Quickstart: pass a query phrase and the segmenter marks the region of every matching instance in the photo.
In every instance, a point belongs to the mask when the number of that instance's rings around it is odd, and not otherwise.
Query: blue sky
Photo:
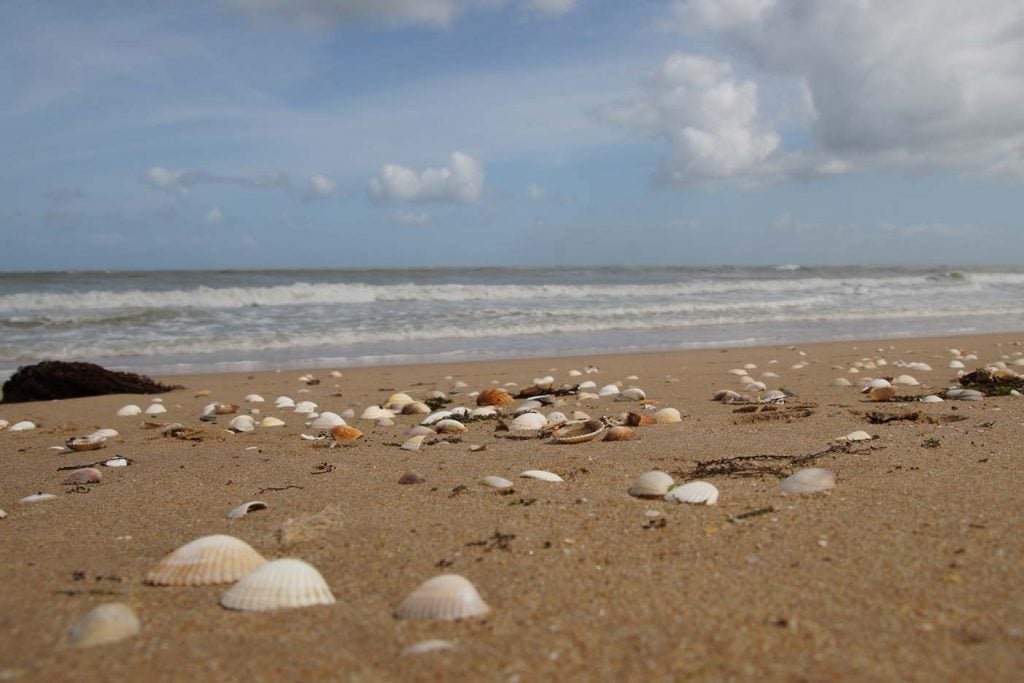
[[[583,264],[824,263],[1020,263],[1024,155],[1024,6],[1017,0],[840,0],[824,3],[791,0],[224,0],[208,2],[55,2],[4,2],[0,13],[0,270],[24,269]]]

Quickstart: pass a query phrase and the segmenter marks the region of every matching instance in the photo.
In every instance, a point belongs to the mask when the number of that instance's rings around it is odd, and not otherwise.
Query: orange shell
[[[498,388],[491,388],[481,391],[477,398],[477,406],[487,406],[510,405],[516,401],[508,392]]]
[[[626,441],[639,440],[640,438],[639,434],[630,427],[624,426],[615,426],[608,429],[603,440],[606,441]]]
[[[657,423],[654,417],[649,415],[635,412],[631,412],[627,414],[626,423],[630,426],[644,426],[653,425]]]
[[[347,441],[359,439],[363,436],[363,433],[355,427],[348,425],[338,425],[331,429],[331,433],[335,441]]]

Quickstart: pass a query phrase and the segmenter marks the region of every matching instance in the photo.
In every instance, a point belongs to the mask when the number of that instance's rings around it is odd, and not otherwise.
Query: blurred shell
[[[516,401],[511,394],[499,388],[490,388],[482,391],[477,397],[476,402],[478,406],[493,406],[510,405]]]
[[[352,441],[362,437],[363,433],[355,427],[347,425],[340,425],[331,429],[331,434],[335,441]]]
[[[141,627],[140,621],[132,609],[125,603],[105,603],[94,608],[78,621],[72,628],[69,635],[69,642],[72,646],[81,647],[87,647],[116,642],[140,633]]]
[[[572,415],[572,421],[585,421],[591,419],[590,415],[583,411],[574,411]]]
[[[106,446],[107,439],[103,436],[92,435],[71,438],[66,441],[66,446],[73,451],[87,451],[99,449]]]
[[[593,440],[602,436],[607,429],[605,424],[599,420],[588,420],[581,423],[577,422],[567,423],[553,431],[552,437],[556,443],[565,444],[575,444]]]
[[[568,417],[563,413],[559,411],[553,411],[546,416],[546,427],[553,427],[568,423]]]
[[[30,503],[41,502],[55,499],[58,497],[54,494],[46,493],[41,493],[32,494],[19,500],[19,503],[30,504]]]
[[[895,389],[891,386],[887,386],[883,387],[877,387],[869,389],[869,399],[875,402],[885,402],[893,400],[897,394]]]
[[[655,470],[647,472],[640,476],[629,489],[628,493],[634,497],[647,498],[662,498],[668,493],[674,482],[671,476],[664,472]]]
[[[392,412],[376,405],[372,405],[366,407],[360,415],[360,419],[375,421],[384,417],[392,417],[394,416]]]
[[[520,473],[519,477],[528,478],[549,482],[563,482],[565,479],[554,473],[542,470],[528,470]]]
[[[300,401],[294,405],[293,412],[303,414],[307,414],[316,411],[318,404],[312,401]]]
[[[0,419],[0,430],[6,429],[11,425],[8,421],[4,419]]]
[[[954,369],[964,369],[965,367],[964,363],[958,360],[951,360],[948,365],[949,368]]]
[[[417,425],[408,429],[404,434],[407,437],[411,437],[421,435],[431,436],[437,433],[432,428],[422,425]]]
[[[627,426],[647,426],[656,424],[656,419],[652,416],[647,414],[636,412],[631,412],[624,415],[622,419]]]
[[[72,470],[62,483],[69,485],[79,485],[100,483],[103,477],[102,473],[97,469],[89,467]]]
[[[511,481],[495,475],[490,475],[481,479],[480,483],[486,486],[500,490],[512,489],[514,485]]]
[[[257,394],[250,394],[245,397],[244,401],[248,403],[262,403],[266,400],[261,396]]]
[[[818,468],[806,468],[798,471],[780,482],[779,489],[780,493],[797,494],[810,494],[825,491],[834,487],[836,483],[836,474],[830,470]]]
[[[713,505],[717,504],[719,493],[718,489],[713,484],[702,481],[693,481],[674,488],[663,497],[666,501],[695,504]]]
[[[275,400],[275,407],[280,409],[289,408],[294,408],[296,404],[293,399],[287,396],[278,396]]]
[[[434,427],[438,434],[458,434],[467,432],[468,428],[462,423],[457,420],[451,419],[443,419],[435,424]]]
[[[146,583],[153,585],[194,586],[227,583],[237,581],[265,563],[265,559],[244,541],[228,535],[211,535],[202,537],[182,546],[167,556],[146,575]]]
[[[349,420],[355,418],[355,411],[353,408],[349,408],[345,410],[339,415],[344,419]]]
[[[235,404],[219,403],[215,403],[212,411],[216,414],[232,414],[237,412],[239,407]]]
[[[112,439],[121,436],[117,430],[110,428],[101,428],[91,433],[89,436],[96,437],[103,437],[107,439]]]
[[[402,392],[396,392],[389,396],[384,403],[384,407],[387,409],[397,409],[401,410],[404,406],[414,402],[413,398],[407,394]]]
[[[545,428],[547,424],[547,418],[539,413],[532,412],[528,412],[515,417],[509,424],[509,431],[535,431]]]
[[[248,611],[263,611],[319,605],[329,605],[337,602],[319,571],[311,565],[299,559],[286,558],[268,562],[240,580],[222,595],[220,604],[229,609]]]
[[[597,387],[596,383],[591,380],[587,380],[580,383],[577,387],[578,390],[583,390],[596,389]]]
[[[37,425],[31,421],[19,421],[9,427],[9,431],[26,431],[36,429]]]
[[[229,429],[236,432],[251,432],[255,430],[256,424],[254,418],[250,415],[236,415],[229,423]]]
[[[107,467],[123,467],[128,466],[129,462],[126,458],[114,458],[103,462],[102,464]]]
[[[614,384],[608,384],[603,387],[598,391],[598,395],[604,397],[602,396],[618,395],[620,391],[618,386]]]
[[[740,394],[734,391],[726,389],[717,391],[712,397],[712,400],[725,402],[735,400],[741,398]]]
[[[229,519],[237,519],[242,517],[251,512],[268,509],[268,507],[266,503],[262,501],[249,501],[238,506],[229,511],[227,515]]]
[[[260,426],[264,428],[279,427],[284,426],[286,423],[282,420],[273,416],[269,416],[260,421]]]
[[[407,596],[398,607],[394,616],[399,619],[456,620],[460,619],[486,616],[490,611],[489,606],[485,603],[472,583],[460,575],[444,574],[428,580]]]
[[[408,471],[399,478],[398,483],[401,485],[413,485],[425,482],[427,480],[422,475],[414,471]]]
[[[630,387],[621,391],[617,397],[617,400],[633,400],[638,401],[646,399],[646,393],[641,388],[635,387]]]
[[[628,441],[639,440],[640,436],[635,430],[628,426],[614,426],[609,428],[606,432],[603,441]]]
[[[874,439],[871,435],[862,430],[857,430],[834,440],[836,441],[864,441]]]
[[[848,387],[853,386],[851,382],[845,378],[840,377],[833,380],[832,385],[840,387]]]
[[[401,446],[402,450],[413,451],[418,451],[426,437],[425,435],[418,435],[410,437]]]
[[[159,403],[153,403],[147,407],[144,411],[146,415],[154,416],[152,415],[162,414],[167,412],[166,407]]]
[[[676,408],[667,407],[659,410],[655,412],[654,416],[656,424],[668,424],[681,422],[682,418],[680,413]]]
[[[121,417],[134,416],[141,414],[142,410],[139,405],[133,404],[128,404],[117,410],[116,414]]]
[[[469,414],[470,417],[485,418],[495,417],[499,414],[497,409],[492,406],[483,406],[472,409]]]
[[[3,519],[7,517],[8,516],[6,512],[4,510],[0,509],[0,519]]]
[[[544,404],[538,400],[531,399],[523,402],[516,407],[513,411],[513,415],[517,416],[524,413],[531,412],[535,412],[544,407]]]
[[[418,654],[422,654],[437,651],[452,650],[456,645],[451,641],[439,639],[428,639],[413,644],[403,649],[400,654],[401,657]]]
[[[344,426],[347,422],[339,415],[329,411],[325,411],[309,422],[308,425],[311,429],[322,430],[329,430],[338,426]]]
[[[892,381],[892,385],[917,386],[921,383],[917,379],[909,375],[901,375],[897,377]]]
[[[934,403],[943,402],[943,400],[940,396],[934,395],[928,395],[921,398],[919,402],[926,403]]]
[[[403,415],[429,414],[431,410],[428,405],[422,402],[414,401],[403,406],[401,411]]]
[[[741,368],[729,369],[728,373],[737,376],[744,376],[748,375],[748,370]]]

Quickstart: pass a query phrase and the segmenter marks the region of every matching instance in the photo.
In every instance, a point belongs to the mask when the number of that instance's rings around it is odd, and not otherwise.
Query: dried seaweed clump
[[[1024,391],[1024,378],[1008,371],[990,371],[986,369],[980,369],[960,377],[959,381],[962,387],[980,391],[987,396],[1002,396],[1009,395],[1012,390]]]
[[[37,364],[22,367],[4,383],[2,403],[15,403],[116,394],[149,394],[164,393],[181,387],[161,384],[144,375],[108,370],[98,365],[82,362],[44,361]]]

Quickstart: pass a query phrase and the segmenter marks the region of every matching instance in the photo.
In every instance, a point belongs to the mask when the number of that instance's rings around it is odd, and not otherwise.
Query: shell
[[[163,414],[167,412],[167,408],[160,403],[154,403],[150,404],[144,411],[146,415],[153,416],[159,414]]]
[[[237,415],[229,422],[229,429],[236,432],[251,432],[255,430],[256,426],[254,418],[250,415]]]
[[[347,425],[345,420],[335,413],[329,411],[325,411],[312,420],[307,424],[311,429],[322,430],[329,430],[335,427]]]
[[[509,392],[499,388],[490,388],[482,391],[477,397],[476,402],[478,406],[495,406],[510,405],[516,401]]]
[[[237,519],[242,517],[251,512],[268,509],[268,507],[266,503],[262,501],[249,501],[238,506],[229,511],[227,515],[228,519]]]
[[[726,389],[722,389],[713,394],[712,399],[713,401],[727,402],[741,398],[740,394],[734,391]]]
[[[668,493],[674,483],[672,477],[663,471],[654,470],[645,473],[637,479],[628,491],[629,495],[641,498],[662,498]]]
[[[116,642],[135,635],[141,631],[141,623],[131,607],[123,603],[105,603],[94,608],[79,620],[72,628],[69,635],[69,642],[72,646],[81,647],[88,647]]]
[[[497,417],[499,414],[497,409],[492,406],[482,406],[471,410],[468,416],[478,418],[486,418]]]
[[[597,387],[596,383],[591,380],[587,380],[577,385],[577,389],[580,391],[592,389],[596,389]]]
[[[577,422],[568,423],[561,427],[554,430],[552,437],[556,443],[565,444],[575,444],[593,440],[602,436],[605,432],[607,428],[605,424],[599,420],[588,420],[581,423]]]
[[[229,609],[248,611],[264,611],[288,608],[335,604],[336,600],[319,571],[311,565],[299,559],[286,558],[268,562],[239,581],[222,595],[220,604]]]
[[[117,410],[116,415],[122,417],[135,416],[141,414],[142,410],[141,407],[135,404],[127,404]]]
[[[120,435],[118,431],[114,429],[110,428],[101,428],[91,433],[89,436],[94,437],[103,437],[107,439],[111,439],[119,437]]]
[[[363,437],[363,433],[358,429],[352,426],[346,425],[340,425],[331,429],[331,434],[335,441],[352,441]]]
[[[422,434],[413,436],[406,440],[401,446],[402,450],[413,451],[418,451],[426,437],[427,436]]]
[[[935,403],[942,402],[945,400],[941,397],[936,395],[926,395],[920,399],[920,402],[925,403]]]
[[[378,406],[372,405],[366,407],[360,415],[360,419],[366,420],[375,421],[384,417],[392,417],[395,415],[390,411]]]
[[[892,382],[893,385],[917,386],[921,383],[917,379],[909,375],[904,375],[897,376]]]
[[[646,399],[646,393],[641,388],[635,387],[629,387],[621,392],[616,398],[624,401],[628,400],[635,401],[641,401]]]
[[[293,412],[303,414],[308,414],[316,411],[318,404],[312,401],[300,401],[294,405]]]
[[[780,482],[779,491],[786,494],[811,494],[825,491],[834,487],[836,483],[836,474],[830,470],[819,468],[807,468],[798,471]]]
[[[87,451],[100,449],[106,446],[107,439],[103,436],[97,436],[93,434],[85,436],[69,438],[66,442],[66,446],[73,451]]]
[[[614,384],[608,384],[603,387],[597,392],[599,396],[603,397],[605,396],[618,395],[620,391],[618,386]]]
[[[539,413],[531,412],[526,412],[514,418],[509,424],[509,431],[535,431],[545,428],[547,424],[547,418]]]
[[[833,380],[832,385],[839,387],[848,387],[853,386],[851,382],[845,378],[840,377]]]
[[[104,461],[102,464],[107,467],[123,467],[128,466],[129,462],[126,458],[114,458]]]
[[[500,490],[511,490],[515,485],[510,481],[502,477],[493,475],[489,475],[481,479],[480,483],[486,486]]]
[[[426,480],[422,475],[414,471],[408,471],[399,478],[398,483],[401,485],[413,485],[425,482]]]
[[[728,373],[733,375],[742,377],[748,375],[748,371],[743,368],[735,368],[729,370]]]
[[[431,411],[430,407],[425,403],[417,401],[412,402],[404,405],[401,411],[403,415],[408,415],[429,414]]]
[[[710,506],[718,503],[719,491],[713,484],[703,481],[693,481],[674,488],[663,497],[667,501],[680,503],[701,504]]]
[[[485,603],[472,583],[461,575],[445,574],[427,580],[405,598],[398,607],[394,615],[398,619],[415,619],[454,620],[486,616],[490,611],[490,607]]]
[[[213,409],[213,413],[220,415],[233,414],[237,412],[239,408],[239,406],[235,404],[223,403],[215,403]]]
[[[261,403],[266,402],[264,398],[258,394],[249,394],[243,399],[247,403]]]
[[[396,408],[400,410],[404,406],[414,402],[413,398],[407,394],[402,392],[396,392],[389,396],[384,403],[384,407],[388,409]]]
[[[607,430],[604,437],[603,441],[634,441],[640,439],[640,435],[635,430],[628,426],[613,426]]]
[[[463,423],[453,419],[443,419],[435,424],[435,429],[438,434],[459,434],[467,432],[468,428]]]
[[[37,425],[31,421],[19,421],[9,427],[9,431],[26,431],[36,429]]]
[[[846,435],[835,439],[835,441],[861,441],[872,440],[874,437],[862,430],[857,430]]]
[[[286,423],[282,420],[273,416],[269,416],[260,421],[260,427],[266,428],[277,427],[285,426]]]
[[[421,435],[430,436],[437,433],[432,428],[421,425],[417,425],[407,429],[403,436],[410,437]]]
[[[622,420],[629,426],[647,426],[656,424],[656,419],[650,415],[637,412],[629,412],[622,417]]]
[[[542,470],[528,470],[521,473],[519,476],[523,478],[529,478],[549,482],[563,482],[565,479],[554,473]]]
[[[448,419],[452,416],[452,412],[448,410],[441,410],[430,414],[419,423],[422,425],[432,425],[444,419]]]
[[[146,583],[153,585],[193,586],[230,583],[240,579],[267,562],[263,557],[244,541],[228,535],[211,535],[202,537],[188,543],[169,554],[146,575]]]
[[[654,415],[655,422],[658,424],[664,424],[677,423],[682,421],[680,411],[674,408],[668,407],[656,411]]]
[[[39,492],[41,493],[32,494],[19,500],[19,503],[30,504],[30,503],[41,502],[55,499],[58,497],[54,494],[46,493]]]
[[[893,400],[897,394],[896,390],[891,386],[879,387],[869,388],[868,394],[871,401],[878,402],[885,402]]]
[[[553,427],[568,423],[568,417],[563,413],[559,411],[553,411],[546,416],[546,427]]]
[[[0,419],[0,430],[6,429],[11,425],[8,421],[4,419]]]
[[[6,512],[4,510],[0,509],[0,519],[3,519],[7,517],[8,516]]]
[[[72,470],[62,483],[70,485],[97,484],[101,482],[103,477],[102,473],[97,469],[89,467]]]
[[[538,400],[531,399],[523,402],[514,409],[512,414],[515,416],[529,412],[535,412],[544,407],[544,404]]]
[[[400,654],[401,657],[438,651],[450,650],[454,648],[455,644],[451,641],[440,639],[428,639],[413,644],[403,649]]]
[[[275,398],[275,407],[279,409],[292,408],[296,407],[295,401],[290,397],[282,395]]]

